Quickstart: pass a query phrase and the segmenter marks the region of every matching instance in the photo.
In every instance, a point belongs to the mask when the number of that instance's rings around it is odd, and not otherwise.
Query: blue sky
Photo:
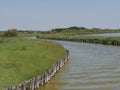
[[[92,27],[101,28],[120,28],[120,0],[0,0],[0,30],[5,30],[11,28],[15,28],[23,30],[48,30],[54,28],[64,27],[75,26],[83,26],[89,28],[94,28]]]

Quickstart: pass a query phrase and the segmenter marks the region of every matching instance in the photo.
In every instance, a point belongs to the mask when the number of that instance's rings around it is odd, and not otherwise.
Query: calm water
[[[71,57],[70,61],[66,64],[64,68],[59,71],[46,85],[42,86],[39,90],[120,90],[120,47],[110,46],[99,45],[83,43],[74,42],[60,41],[56,41],[58,42],[64,46],[64,47],[70,51]]]
[[[87,36],[112,36],[110,37],[115,36],[119,36],[120,38],[120,33],[108,33],[104,34],[92,34]]]

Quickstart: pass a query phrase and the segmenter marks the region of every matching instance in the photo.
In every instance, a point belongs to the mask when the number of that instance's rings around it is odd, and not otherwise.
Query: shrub
[[[80,27],[72,26],[73,27],[69,27],[68,30],[82,30],[80,29],[84,30],[88,28],[83,27]]]
[[[3,35],[3,36],[8,37],[16,37],[17,35],[17,29],[8,29]]]

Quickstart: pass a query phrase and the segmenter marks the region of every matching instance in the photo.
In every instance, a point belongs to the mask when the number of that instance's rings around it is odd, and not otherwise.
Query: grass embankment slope
[[[14,85],[19,83],[25,80],[31,79],[31,78],[40,74],[46,70],[55,62],[62,56],[66,53],[63,47],[57,43],[49,41],[41,40],[36,40],[20,38],[0,38],[0,90],[11,85]]]

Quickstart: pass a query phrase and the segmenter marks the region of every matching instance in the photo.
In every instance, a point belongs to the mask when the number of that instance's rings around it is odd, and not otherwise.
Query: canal
[[[39,88],[41,89],[38,90],[120,90],[120,47],[115,46],[101,45],[82,43],[76,42],[60,41],[56,41],[58,42],[64,46],[64,47],[70,51],[71,58],[69,62],[65,65],[65,67],[60,70],[47,84]]]

